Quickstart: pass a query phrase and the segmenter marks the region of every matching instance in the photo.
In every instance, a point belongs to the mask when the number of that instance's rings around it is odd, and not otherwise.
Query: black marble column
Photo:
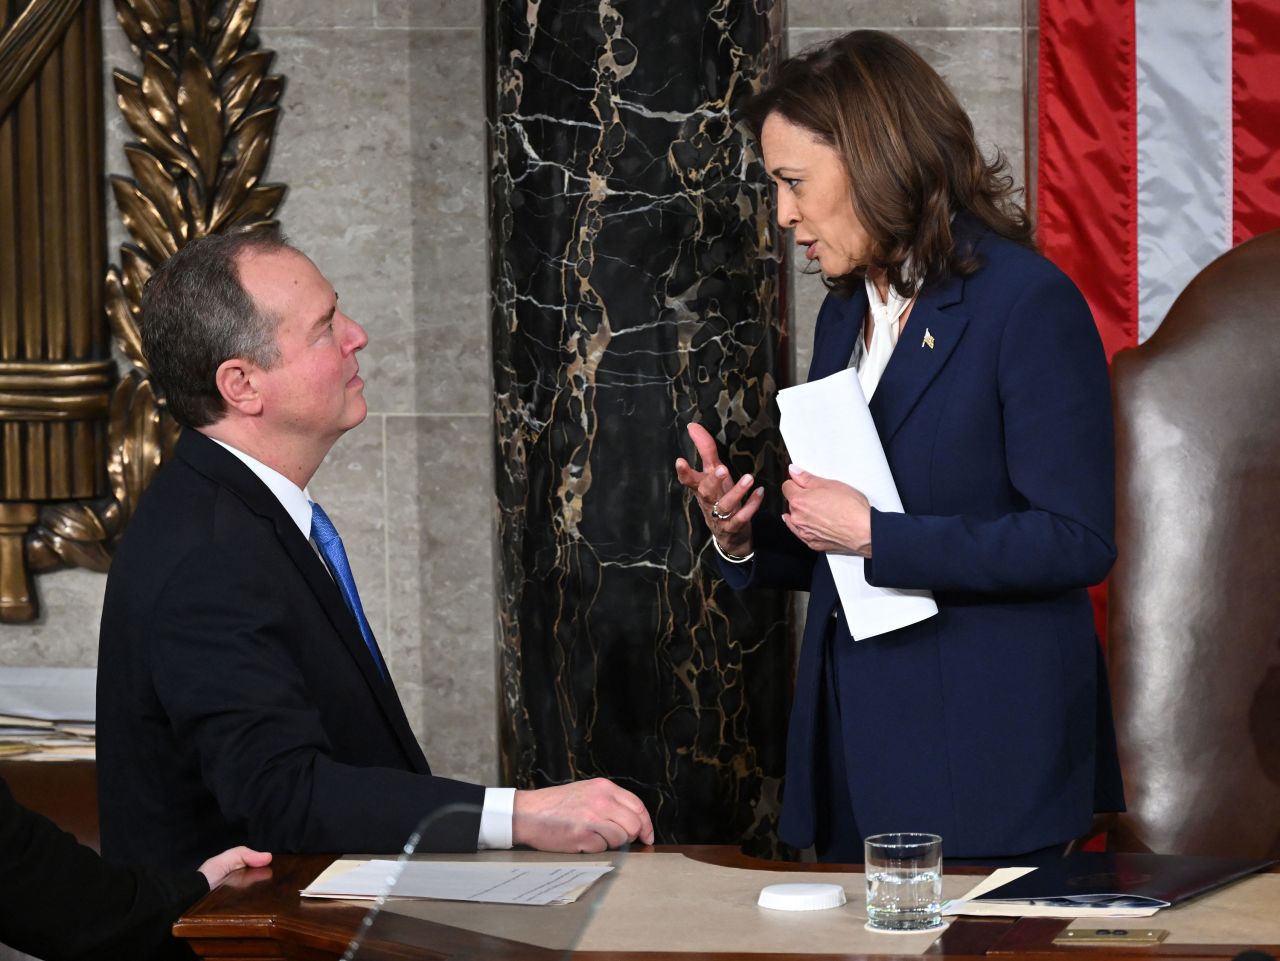
[[[488,0],[492,260],[502,744],[505,775],[518,786],[538,786],[604,774],[633,789],[648,803],[663,842],[737,842],[762,851],[773,834],[779,797],[791,673],[786,597],[770,592],[738,596],[721,582],[702,519],[674,479],[673,460],[692,454],[683,426],[696,418],[719,437],[736,471],[753,470],[776,491],[784,462],[772,400],[783,364],[778,262],[771,258],[768,189],[753,150],[730,120],[731,112],[777,62],[780,15],[774,0]]]

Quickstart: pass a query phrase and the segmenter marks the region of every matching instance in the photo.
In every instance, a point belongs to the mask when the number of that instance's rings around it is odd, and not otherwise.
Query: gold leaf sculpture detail
[[[142,65],[141,78],[115,71],[116,100],[135,139],[124,149],[132,177],[111,176],[111,185],[131,240],[120,248],[120,268],[111,267],[106,278],[106,311],[116,343],[129,366],[113,392],[109,421],[107,466],[111,495],[106,503],[47,505],[27,539],[28,564],[36,571],[71,565],[105,571],[114,544],[147,485],[176,442],[179,431],[152,382],[142,350],[138,324],[143,288],[157,265],[190,240],[215,232],[275,228],[275,214],[287,190],[283,184],[261,184],[278,119],[283,77],[268,74],[274,53],[259,49],[251,29],[258,9],[258,0],[115,0],[117,17]]]

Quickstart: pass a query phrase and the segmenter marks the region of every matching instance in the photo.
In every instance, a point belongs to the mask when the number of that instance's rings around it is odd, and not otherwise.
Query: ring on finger
[[[721,510],[717,501],[711,506],[711,515],[718,520],[726,520],[732,517],[735,512],[733,511],[725,512]]]

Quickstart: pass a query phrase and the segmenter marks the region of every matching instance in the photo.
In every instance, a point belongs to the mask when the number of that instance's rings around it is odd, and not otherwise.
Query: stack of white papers
[[[95,758],[95,700],[96,668],[13,668],[0,668],[0,757],[20,757],[24,760],[53,761]]]
[[[300,893],[306,897],[352,899],[374,899],[382,896],[508,904],[537,905],[572,903],[598,879],[614,869],[609,863],[500,862],[494,861],[401,861],[375,860],[338,860]]]
[[[0,717],[0,757],[18,757],[25,761],[94,760],[96,756],[94,725],[70,724],[57,724],[4,715]]]

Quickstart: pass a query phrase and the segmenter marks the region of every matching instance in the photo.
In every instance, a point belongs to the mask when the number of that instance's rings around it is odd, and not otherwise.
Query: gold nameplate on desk
[[[1058,945],[1083,944],[1095,945],[1100,944],[1159,944],[1169,935],[1166,929],[1117,928],[1079,929],[1067,929],[1053,939],[1053,944]]]

